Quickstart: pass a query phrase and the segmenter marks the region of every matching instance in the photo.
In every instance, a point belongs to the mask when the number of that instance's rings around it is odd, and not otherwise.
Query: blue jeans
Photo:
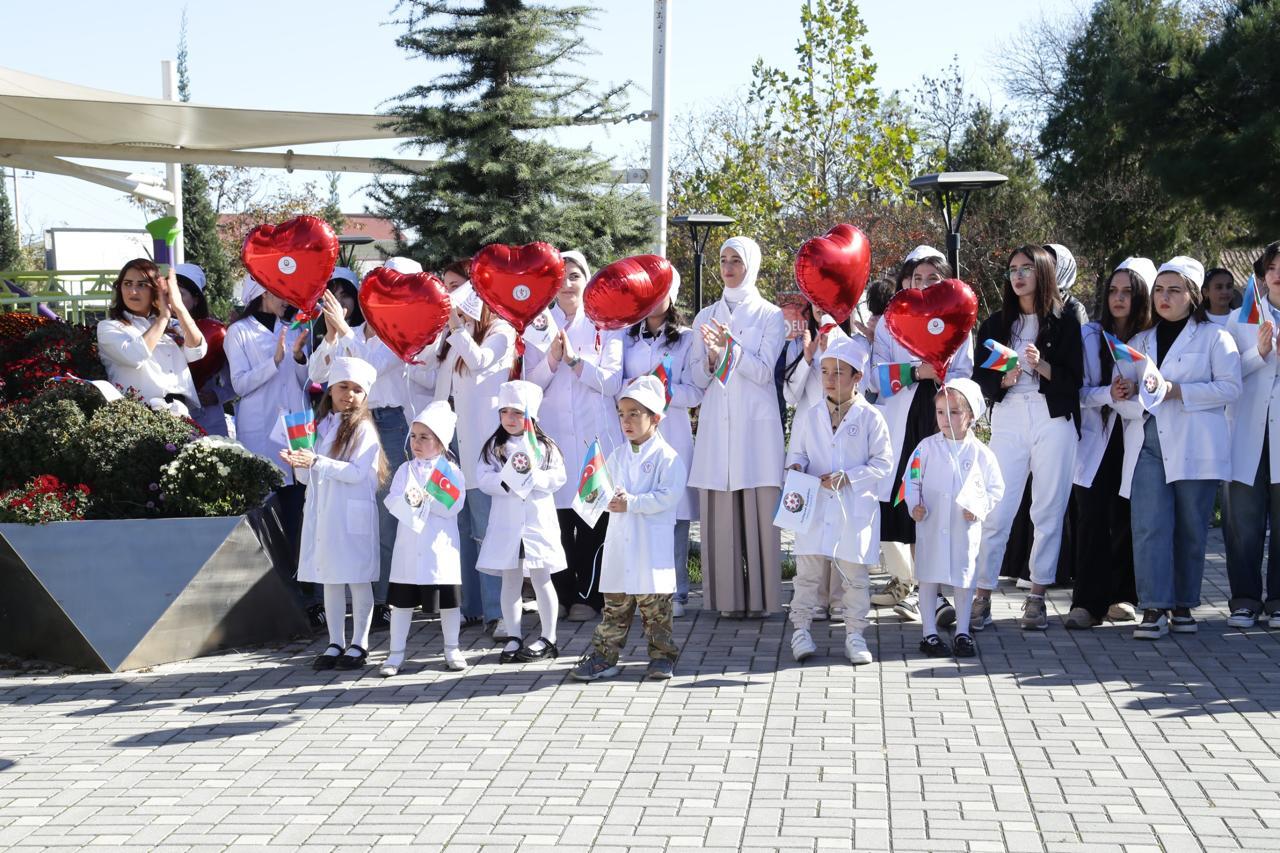
[[[462,586],[462,616],[468,619],[483,617],[487,623],[501,618],[501,577],[479,572],[476,568],[479,552],[479,546],[486,532],[492,497],[477,488],[467,489],[463,510],[458,514]]]
[[[371,410],[382,448],[388,460],[389,468],[393,474],[406,459],[406,444],[409,432],[402,408],[398,407],[382,407]],[[374,586],[375,602],[385,603],[398,522],[385,507],[384,499],[389,492],[390,481],[377,491],[377,504],[379,515],[380,570],[378,582]]]
[[[1271,484],[1268,441],[1264,439],[1259,468],[1252,486],[1233,481],[1226,483],[1223,508],[1228,576],[1231,591],[1230,610],[1247,608],[1256,613],[1265,610],[1268,614],[1280,610],[1280,554],[1274,537],[1280,526],[1280,485]],[[1266,565],[1266,580],[1264,597],[1262,570],[1263,548],[1268,522],[1273,536]]]
[[[682,604],[688,604],[690,582],[688,557],[690,546],[690,528],[691,522],[687,520],[678,520],[674,529],[675,547],[675,563],[677,575],[676,581],[677,585],[675,600]]]
[[[1156,419],[1153,415],[1146,422],[1144,440],[1132,478],[1130,502],[1135,575],[1139,609],[1193,608],[1199,605],[1208,529],[1218,482],[1214,480],[1184,480],[1166,483]]]

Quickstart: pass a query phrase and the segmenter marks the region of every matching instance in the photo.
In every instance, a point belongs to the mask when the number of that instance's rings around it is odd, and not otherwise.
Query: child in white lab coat
[[[312,662],[315,669],[357,669],[367,661],[368,637],[373,608],[372,585],[379,573],[379,545],[376,491],[388,477],[388,468],[367,403],[367,394],[376,378],[376,368],[361,359],[337,357],[331,365],[328,388],[317,412],[317,443],[315,449],[282,450],[279,457],[293,468],[299,481],[308,485],[305,502],[298,576],[299,581],[323,584],[325,616],[331,644]],[[351,643],[344,646],[346,588],[351,590],[353,625]]]
[[[483,446],[477,466],[479,488],[492,497],[488,527],[477,562],[478,571],[502,578],[501,605],[503,622],[511,635],[494,639],[505,643],[500,659],[502,663],[528,662],[557,657],[556,632],[559,605],[551,575],[567,568],[553,496],[567,478],[561,449],[537,425],[537,412],[542,401],[542,389],[527,381],[517,380],[503,383],[498,390],[499,426]],[[520,636],[521,593],[525,576],[529,578],[535,594],[541,625],[541,637],[525,646]],[[502,474],[510,458],[514,470],[523,470],[530,478],[531,490],[524,496],[512,491]]]
[[[822,402],[807,409],[793,425],[787,467],[821,477],[821,486],[809,526],[797,533],[794,549],[797,567],[790,616],[794,628],[791,643],[794,660],[803,661],[817,652],[810,630],[816,610],[822,606],[826,567],[831,563],[842,579],[846,656],[855,666],[873,661],[863,635],[870,612],[869,565],[877,562],[880,545],[879,493],[883,479],[891,475],[894,460],[890,434],[883,415],[856,392],[871,354],[866,339],[841,336],[830,339],[820,361],[823,391]]]
[[[577,680],[590,681],[618,675],[618,655],[626,640],[635,611],[639,609],[648,641],[650,662],[645,677],[657,680],[671,679],[679,651],[673,640],[673,607],[676,579],[674,532],[679,504],[688,478],[685,465],[657,429],[665,404],[665,388],[657,376],[645,375],[633,380],[618,398],[618,415],[627,444],[612,451],[605,464],[616,489],[608,510],[613,516],[606,534],[600,584],[604,599],[603,617],[592,637],[593,650],[585,654],[571,674]]]
[[[948,656],[953,650],[940,638],[934,609],[941,585],[950,585],[954,588],[956,616],[955,657],[975,657],[977,649],[970,632],[970,616],[977,582],[976,563],[982,539],[982,522],[1004,495],[1004,484],[995,454],[972,434],[971,427],[986,408],[980,387],[967,377],[947,380],[935,396],[935,412],[939,432],[919,442],[903,473],[905,501],[917,526],[915,566],[918,581],[924,635],[919,647],[929,657]]]
[[[446,667],[459,672],[468,666],[458,646],[461,624],[461,567],[457,516],[464,506],[466,483],[455,458],[447,451],[458,419],[446,401],[435,401],[413,419],[409,437],[412,458],[399,467],[383,504],[398,522],[387,595],[390,612],[390,653],[379,672],[384,678],[396,675],[403,664],[413,610],[420,604],[425,611],[439,610]]]

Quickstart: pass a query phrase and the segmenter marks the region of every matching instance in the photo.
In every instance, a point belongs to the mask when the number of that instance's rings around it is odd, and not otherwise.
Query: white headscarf
[[[726,249],[733,249],[743,260],[746,270],[742,284],[736,288],[724,287],[723,300],[728,303],[739,304],[751,296],[759,296],[756,281],[760,269],[762,253],[759,246],[753,239],[743,236],[734,236],[725,241],[720,248],[721,255]]]
[[[1045,248],[1049,250],[1055,258],[1056,276],[1059,290],[1062,295],[1067,295],[1075,283],[1078,274],[1077,265],[1073,255],[1068,248],[1060,244],[1048,244]]]

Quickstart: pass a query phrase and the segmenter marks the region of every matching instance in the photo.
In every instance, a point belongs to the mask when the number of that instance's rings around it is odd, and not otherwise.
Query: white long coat
[[[1226,410],[1231,429],[1231,479],[1252,486],[1257,476],[1263,441],[1270,429],[1269,458],[1270,483],[1280,483],[1280,387],[1276,382],[1280,378],[1279,361],[1274,347],[1265,359],[1259,356],[1257,346],[1259,325],[1239,323],[1237,311],[1226,326],[1237,346],[1241,360],[1242,390],[1239,396]],[[1275,316],[1265,316],[1267,320],[1276,321]]]
[[[878,366],[885,364],[908,363],[919,366],[924,362],[895,338],[884,321],[877,324],[865,387],[877,393],[876,405],[885,417],[893,444],[894,458],[899,459],[914,448],[904,448],[907,417],[913,400],[919,389],[918,383],[886,398],[879,386]],[[971,378],[973,371],[973,342],[970,336],[954,355],[946,378]],[[896,491],[898,485],[893,476],[895,469],[881,484],[880,501],[888,501]]]
[[[427,511],[422,516],[425,526],[421,532],[415,532],[410,525],[402,521],[398,522],[390,572],[390,582],[418,585],[461,585],[460,544],[457,517],[464,505],[466,485],[464,481],[456,483],[461,494],[451,507],[446,508],[437,500],[427,499]],[[424,486],[434,467],[434,462],[414,459],[401,464],[395,474],[384,502],[389,509],[403,501],[411,469],[420,489]]]
[[[589,444],[598,437],[606,456],[623,443],[614,400],[622,385],[623,350],[622,331],[600,331],[600,349],[596,348],[596,328],[581,309],[567,325],[564,314],[557,303],[550,310],[558,327],[565,330],[574,352],[582,361],[576,369],[561,360],[553,374],[544,355],[530,351],[527,356],[530,366],[527,379],[544,389],[544,398],[539,410],[539,422],[546,434],[559,445],[565,455],[567,466],[573,466],[575,475]],[[569,477],[555,495],[556,509],[570,509],[577,489],[577,477]]]
[[[547,467],[535,465],[533,471],[533,489],[526,498],[521,498],[505,489],[501,479],[502,462],[480,459],[477,465],[479,489],[492,496],[488,527],[477,562],[477,569],[498,576],[504,571],[524,569],[526,576],[529,569],[548,569],[554,573],[568,567],[560,536],[560,529],[553,495],[567,480],[562,454],[551,449]],[[507,456],[528,446],[522,436],[511,436],[506,443]],[[525,559],[520,559],[520,546],[523,542]]]
[[[1179,384],[1182,392],[1182,400],[1166,399],[1154,409],[1163,458],[1166,484],[1181,480],[1225,480],[1231,477],[1230,453],[1225,444],[1229,434],[1225,408],[1237,399],[1241,390],[1240,357],[1233,338],[1224,328],[1212,323],[1199,323],[1191,317],[1168,351],[1159,369],[1165,380]],[[1154,362],[1157,355],[1156,331],[1154,327],[1134,336],[1128,344]],[[1144,442],[1144,418],[1126,421],[1124,438],[1126,450],[1132,445],[1140,449]],[[1129,498],[1132,476],[1138,454],[1126,452],[1120,494]]]
[[[672,399],[659,424],[658,432],[683,461],[686,470],[693,460],[694,440],[689,410],[700,405],[704,390],[691,382],[687,364],[689,351],[693,343],[694,331],[684,328],[680,332],[678,341],[674,345],[667,343],[665,333],[650,339],[624,336],[624,386],[635,378],[649,374],[662,365],[665,356],[670,356],[669,386]],[[697,520],[700,514],[696,490],[686,486],[677,505],[676,516],[677,520]]]
[[[793,423],[790,448],[786,460],[787,467],[798,464],[804,472],[819,477],[842,470],[848,481],[838,492],[821,487],[818,492],[818,506],[807,529],[796,533],[794,554],[835,558],[857,564],[877,563],[880,544],[880,510],[878,493],[882,479],[892,476],[895,463],[888,428],[881,413],[861,396],[856,397],[837,428],[832,429],[826,403],[810,407]]]
[[[1084,375],[1080,392],[1081,432],[1076,454],[1073,481],[1076,485],[1087,488],[1091,486],[1117,423],[1123,431],[1124,422],[1136,419],[1140,422],[1144,411],[1137,399],[1112,400],[1110,383],[1104,383],[1099,348],[1103,330],[1098,322],[1090,322],[1082,328]],[[1113,370],[1113,377],[1119,374],[1135,381],[1140,378],[1140,367],[1118,363]],[[1123,454],[1126,461],[1131,454],[1135,463],[1142,441],[1132,448],[1126,434]],[[1105,405],[1113,410],[1111,416],[1103,424],[1102,409]]]
[[[701,310],[693,322],[693,342],[689,350],[687,368],[692,382],[704,391],[688,484],[694,488],[721,491],[734,491],[751,488],[782,486],[784,442],[773,371],[785,341],[786,325],[781,309],[752,292],[731,313],[723,299]],[[726,387],[714,378],[700,329],[713,318],[726,325],[742,349],[741,358]]]
[[[305,502],[298,575],[300,581],[332,584],[373,582],[378,579],[380,564],[378,513],[376,501],[378,455],[381,451],[376,429],[371,422],[361,424],[347,461],[330,458],[340,416],[331,414],[318,425],[317,458],[313,467],[296,469],[299,481],[308,485]]]
[[[951,441],[939,433],[924,439],[919,445],[923,477],[917,480],[907,480],[906,504],[911,508],[922,502],[928,512],[924,521],[916,523],[915,571],[917,581],[950,585],[960,588],[973,588],[976,584],[976,564],[982,540],[982,521],[998,504],[1004,493],[1004,483],[995,454],[969,432],[961,442]],[[965,503],[978,520],[969,523],[964,517],[964,508],[958,502],[963,494]]]
[[[607,459],[606,465],[615,485],[626,493],[628,506],[625,512],[610,514],[601,567],[600,588],[601,593],[654,594],[673,594],[676,590],[674,528],[677,518],[677,506],[685,489],[686,469],[676,452],[658,432],[634,452],[630,442],[616,449]]]
[[[241,396],[235,407],[236,439],[248,449],[273,461],[284,472],[286,484],[292,482],[293,470],[279,458],[280,443],[270,438],[283,414],[307,410],[309,404],[303,388],[307,377],[307,366],[296,362],[292,355],[292,344],[298,334],[307,334],[305,329],[292,330],[286,334],[286,352],[279,365],[275,365],[274,358],[281,320],[277,320],[276,331],[269,330],[253,317],[248,317],[231,324],[227,329],[224,343],[233,389]]]
[[[111,382],[123,388],[135,388],[151,407],[162,410],[173,410],[163,397],[170,394],[181,395],[186,402],[187,412],[195,412],[201,408],[189,365],[205,356],[208,350],[207,339],[194,347],[180,346],[170,335],[162,334],[153,350],[148,349],[143,337],[152,325],[153,318],[140,316],[126,311],[124,321],[104,319],[97,324],[96,335],[99,357]]]
[[[451,349],[436,370],[435,399],[447,402],[452,396],[454,409],[458,417],[456,431],[459,447],[459,465],[468,484],[477,484],[477,462],[483,445],[499,426],[498,392],[501,385],[508,380],[515,356],[515,329],[506,322],[495,317],[482,343],[475,342],[467,326],[449,334],[447,340]],[[454,369],[460,359],[467,367],[460,373]]]

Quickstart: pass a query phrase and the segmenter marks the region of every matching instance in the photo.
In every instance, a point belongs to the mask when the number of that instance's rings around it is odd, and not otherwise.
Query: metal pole
[[[180,226],[183,220],[183,210],[181,165],[174,162],[166,164],[166,188],[172,193],[173,201],[168,207],[169,215],[176,217]],[[172,60],[162,60],[162,97],[166,100],[178,102],[176,63]],[[184,236],[180,233],[174,241],[172,263],[177,264],[184,262]]]
[[[654,253],[665,257],[667,246],[668,164],[667,146],[669,129],[669,121],[667,83],[670,56],[671,0],[654,0],[653,24],[652,95],[652,111],[657,115],[651,124],[649,183],[651,199],[657,208],[655,243]]]
[[[695,314],[702,309],[703,305],[702,294],[702,280],[703,252],[701,247],[697,244],[695,233],[694,244],[694,312]],[[695,231],[691,227],[691,232]]]
[[[23,247],[22,228],[20,214],[20,202],[19,197],[17,168],[12,168],[13,199],[14,228],[18,240],[20,252]]]

